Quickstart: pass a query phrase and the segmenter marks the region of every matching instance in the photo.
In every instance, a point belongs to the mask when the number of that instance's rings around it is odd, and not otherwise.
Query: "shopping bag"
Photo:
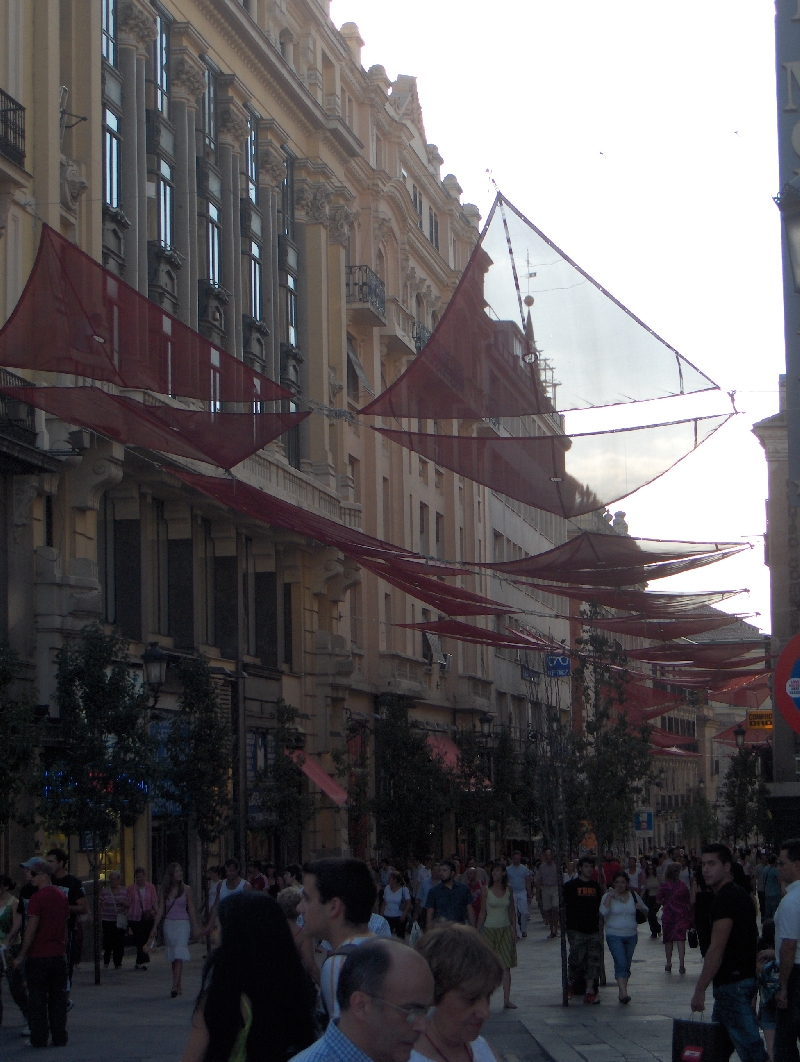
[[[409,936],[409,944],[413,947],[422,935],[422,931],[418,922],[414,920]]]
[[[681,1019],[675,1018],[673,1022],[672,1053],[672,1062],[728,1062],[731,1050],[730,1042],[724,1029],[719,1023],[695,1019]]]

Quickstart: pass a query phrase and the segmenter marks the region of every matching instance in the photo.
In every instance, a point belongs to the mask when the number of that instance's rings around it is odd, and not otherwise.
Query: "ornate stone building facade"
[[[0,0],[0,90],[0,321],[7,320],[24,289],[44,221],[132,286],[214,343],[279,382],[314,410],[311,418],[237,467],[236,476],[276,497],[429,556],[486,561],[507,548],[533,553],[565,539],[563,521],[510,509],[496,495],[383,440],[352,413],[404,370],[435,326],[477,239],[480,218],[426,136],[415,78],[389,79],[380,65],[364,70],[357,26],[334,27],[325,0]],[[0,626],[25,663],[24,682],[57,726],[54,678],[57,649],[95,619],[128,637],[133,670],[147,644],[156,641],[176,658],[200,649],[212,663],[236,747],[235,793],[240,827],[222,840],[220,854],[247,851],[247,782],[268,744],[275,703],[280,698],[295,706],[306,757],[333,775],[332,751],[345,743],[349,719],[371,719],[383,695],[404,695],[419,726],[444,734],[487,715],[525,730],[528,714],[517,662],[469,644],[443,654],[441,645],[396,625],[430,618],[428,610],[329,547],[242,518],[179,485],[153,453],[124,446],[0,398],[1,531]],[[141,861],[156,874],[170,857],[186,860],[196,876],[198,851],[190,832],[167,829],[155,806],[121,841],[117,858],[127,875]],[[303,839],[303,856],[348,850],[347,815],[325,796]],[[32,834],[12,825],[4,834],[0,864],[11,867],[36,841]],[[158,707],[167,716],[181,695],[170,668]],[[501,592],[488,578],[466,583],[482,593]]]

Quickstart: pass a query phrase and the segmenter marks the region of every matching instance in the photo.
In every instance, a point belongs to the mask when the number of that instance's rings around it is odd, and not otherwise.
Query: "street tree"
[[[150,739],[146,719],[148,695],[132,674],[127,656],[127,643],[117,634],[106,634],[97,623],[84,627],[76,644],[64,646],[59,652],[56,692],[60,724],[60,739],[52,755],[43,760],[38,780],[38,809],[44,826],[54,832],[80,837],[88,854],[93,876],[93,909],[95,985],[100,983],[101,925],[99,895],[99,872],[103,855],[122,826],[132,826],[146,808],[154,767],[154,742]]]
[[[434,839],[440,836],[444,819],[451,813],[452,777],[439,757],[433,754],[424,733],[409,727],[407,700],[399,696],[383,697],[380,716],[375,725],[375,752],[376,770],[375,795],[370,805],[375,818],[378,847],[399,860],[413,854],[421,855],[437,849]]]
[[[36,761],[36,752],[41,736],[41,727],[32,697],[24,695],[9,695],[9,688],[19,676],[21,668],[18,654],[6,644],[0,646],[0,733],[2,737],[0,744],[0,824],[7,824],[14,815],[19,818],[18,800],[24,791],[29,788]]]
[[[206,867],[211,846],[218,840],[229,824],[231,809],[231,724],[221,707],[207,658],[199,653],[192,658],[181,660],[177,666],[177,676],[182,688],[178,712],[171,721],[165,744],[166,759],[162,764],[158,788],[169,817],[188,822],[197,834],[201,852],[200,862],[201,872]]]
[[[681,827],[684,839],[691,847],[699,848],[704,844],[720,836],[720,828],[718,820],[711,805],[700,787],[696,786],[688,793],[688,803],[681,809]]]
[[[275,725],[269,731],[264,767],[256,771],[250,788],[249,799],[254,812],[250,819],[250,828],[266,837],[271,835],[276,845],[280,844],[289,858],[298,858],[302,831],[307,822],[313,817],[317,809],[317,800],[307,789],[305,776],[301,767],[304,758],[299,730],[296,725],[299,710],[279,698],[271,718]]]
[[[725,828],[727,837],[734,846],[740,841],[745,843],[755,835],[767,836],[770,829],[770,817],[767,805],[768,790],[761,776],[758,750],[744,747],[732,757],[719,791],[720,801],[725,814]]]

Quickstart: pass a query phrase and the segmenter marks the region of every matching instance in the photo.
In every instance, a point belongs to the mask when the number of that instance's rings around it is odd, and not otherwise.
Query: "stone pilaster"
[[[232,304],[227,323],[227,350],[241,358],[243,352],[241,246],[240,213],[240,176],[242,146],[249,134],[248,114],[243,104],[250,98],[235,75],[225,75],[218,78],[218,105],[217,114],[218,164],[222,174],[222,244],[224,284],[232,293]]]

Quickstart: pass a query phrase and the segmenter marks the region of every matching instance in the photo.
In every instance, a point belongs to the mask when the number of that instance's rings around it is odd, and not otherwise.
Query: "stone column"
[[[189,44],[202,47],[204,42],[187,23],[174,23],[171,28],[170,112],[175,131],[176,172],[175,177],[175,248],[185,260],[178,276],[179,318],[192,328],[197,328],[197,222],[195,116],[198,98],[204,91],[205,81],[202,63],[190,49]]]
[[[219,92],[217,121],[218,137],[217,162],[222,175],[222,236],[223,282],[232,295],[226,321],[226,348],[241,359],[243,348],[240,201],[240,175],[242,145],[249,133],[248,117],[243,105],[240,90],[238,99],[232,94],[235,89],[241,89],[235,75],[226,75],[218,79]]]
[[[258,170],[259,176],[259,200],[263,221],[263,289],[267,320],[271,335],[272,364],[268,368],[268,373],[275,381],[280,382],[281,369],[280,358],[281,331],[279,293],[278,228],[278,205],[286,170],[285,158],[281,149],[269,140],[264,139],[259,148]],[[263,130],[259,127],[260,136]]]
[[[156,34],[155,21],[147,5],[130,0],[121,6],[117,19],[117,37],[119,52],[119,68],[122,76],[121,161],[121,208],[130,225],[125,243],[125,277],[127,282],[147,294],[146,211],[146,156],[145,129],[144,64]]]

